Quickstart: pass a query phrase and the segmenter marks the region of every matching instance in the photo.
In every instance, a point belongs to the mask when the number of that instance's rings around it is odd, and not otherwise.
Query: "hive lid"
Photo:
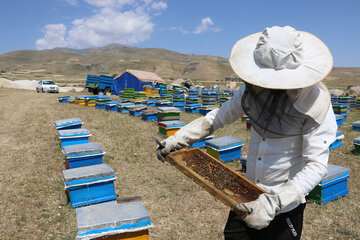
[[[118,107],[121,107],[132,106],[136,104],[129,102],[125,102],[127,103],[120,103],[119,102]]]
[[[123,102],[119,101],[109,101],[111,102],[106,102],[105,104],[110,106],[117,105]]]
[[[239,139],[229,136],[222,136],[224,137],[220,137],[209,140],[204,143],[207,145],[212,146],[216,148],[221,148],[228,147],[234,145],[242,145],[243,143],[243,141]]]
[[[355,125],[356,126],[360,125],[360,120],[356,121],[351,124],[354,126]]]
[[[147,105],[139,104],[141,105],[136,105],[133,107],[128,110],[136,111],[140,111],[143,110],[147,108]]]
[[[185,123],[178,120],[173,120],[171,121],[163,121],[158,123],[159,126],[169,127],[178,126],[185,126]]]
[[[177,112],[175,113],[180,112],[182,111],[178,108],[174,107],[157,107],[158,112],[162,113]]]
[[[356,137],[353,141],[353,143],[360,144],[360,137]]]
[[[119,233],[135,231],[138,229],[144,230],[152,227],[151,220],[149,214],[140,201],[118,203],[114,200],[109,202],[77,208],[76,213],[78,232],[78,237],[96,233],[98,234],[115,231]]]
[[[88,129],[81,128],[83,129],[76,129],[62,130],[58,130],[57,136],[58,135],[60,137],[67,137],[76,136],[89,135],[90,133]]]
[[[320,183],[320,185],[323,184],[328,181],[346,173],[349,172],[349,168],[344,167],[330,164],[328,164],[328,172],[326,176],[324,177]]]
[[[111,167],[106,164],[96,164],[98,165],[94,165],[88,166],[75,168],[62,170],[63,178],[65,183],[70,183],[77,180],[91,179],[105,177],[111,176],[115,175],[114,171]]]
[[[69,96],[61,96],[63,97],[58,97],[59,100],[67,99],[71,97]]]
[[[91,142],[91,143],[78,144],[74,145],[66,146],[63,147],[63,151],[66,156],[69,157],[77,155],[87,154],[92,153],[103,153],[103,149],[102,148],[99,144],[95,142]]]
[[[61,127],[70,125],[79,124],[79,123],[81,124],[82,122],[80,118],[69,118],[71,119],[67,119],[57,120],[55,122],[55,126],[57,127]]]

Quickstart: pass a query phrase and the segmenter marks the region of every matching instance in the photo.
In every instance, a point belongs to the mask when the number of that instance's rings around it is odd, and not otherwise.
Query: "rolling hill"
[[[72,83],[83,82],[87,74],[102,74],[111,75],[121,73],[127,69],[136,69],[154,72],[166,80],[171,80],[181,78],[188,78],[195,81],[204,82],[213,82],[218,81],[233,80],[237,78],[230,66],[226,58],[204,55],[183,54],[164,49],[156,48],[140,48],[132,47],[116,44],[111,44],[104,47],[98,48],[77,49],[63,48],[56,48],[48,50],[22,50],[10,52],[0,55],[0,77],[14,80],[25,79],[52,79],[59,82],[68,82]],[[349,86],[360,84],[360,68],[335,68],[325,80],[329,87],[335,87],[345,89]]]

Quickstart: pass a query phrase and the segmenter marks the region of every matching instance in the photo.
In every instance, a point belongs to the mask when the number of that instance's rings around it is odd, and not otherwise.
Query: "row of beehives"
[[[182,92],[177,92],[177,90],[185,90],[183,89],[175,89],[175,95],[167,94],[159,95],[159,99],[150,97],[136,97],[130,98],[127,96],[120,95],[118,99],[114,98],[101,96],[78,96],[74,98],[67,96],[58,98],[60,103],[68,103],[66,102],[82,105],[90,106],[111,111],[127,112],[129,107],[133,105],[145,105],[148,107],[166,107],[171,106],[179,108],[181,111],[185,111],[191,113],[196,113],[205,114],[231,98],[229,95],[220,95],[214,91],[207,90],[202,93],[201,99],[198,95],[197,89],[189,89],[189,92],[187,96]],[[202,104],[198,103],[200,99]]]
[[[332,96],[331,99],[333,106],[339,107],[340,106],[347,106],[353,108],[357,108],[355,109],[360,110],[360,97],[357,97],[357,95],[351,95],[347,96]]]
[[[77,239],[149,239],[149,234],[148,229],[152,227],[151,220],[149,214],[140,202],[138,198],[123,199],[119,201],[115,193],[114,182],[116,178],[114,170],[108,165],[103,163],[103,157],[105,153],[100,145],[95,142],[89,142],[90,131],[81,127],[83,123],[80,118],[73,118],[55,121],[55,124],[62,151],[65,156],[65,170],[62,171],[66,192],[72,207],[76,208],[76,212],[78,232]]]

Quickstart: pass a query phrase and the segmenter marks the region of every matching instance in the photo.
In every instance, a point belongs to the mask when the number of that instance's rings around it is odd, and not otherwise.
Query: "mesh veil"
[[[307,115],[296,110],[288,96],[286,90],[268,89],[255,86],[245,82],[246,86],[246,89],[241,101],[243,109],[250,119],[254,129],[260,136],[268,138],[274,138],[287,137],[306,134],[318,127],[320,125],[314,119]]]

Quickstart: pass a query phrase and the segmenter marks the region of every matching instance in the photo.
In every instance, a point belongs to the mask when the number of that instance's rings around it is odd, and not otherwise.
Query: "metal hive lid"
[[[90,143],[78,144],[74,145],[64,146],[63,149],[64,154],[69,157],[70,156],[82,154],[95,153],[103,152],[103,150],[101,146],[97,143],[96,142],[92,142]]]
[[[76,214],[78,231],[79,235],[90,231],[99,230],[104,230],[118,228],[124,226],[124,232],[140,226],[141,224],[144,229],[152,227],[150,217],[147,211],[139,201],[120,203],[118,203],[115,201],[108,202],[94,205],[92,205],[76,209]]]
[[[74,129],[62,130],[58,130],[57,136],[58,135],[60,137],[79,136],[77,135],[86,135],[90,134],[90,131],[87,129],[81,128],[83,129]]]
[[[169,121],[163,121],[158,123],[158,125],[162,125],[166,127],[174,126],[177,125],[184,126],[185,124],[185,123],[178,120],[173,120]]]
[[[320,184],[327,181],[337,177],[344,174],[344,173],[349,172],[349,168],[344,167],[330,164],[328,164],[328,171],[326,176],[324,177],[323,178]]]
[[[63,178],[66,183],[69,183],[76,180],[105,177],[115,175],[114,171],[111,167],[106,164],[96,164],[98,165],[93,165],[84,167],[80,167],[71,169],[68,169],[62,170]]]
[[[70,124],[78,123],[82,123],[81,119],[79,118],[71,118],[69,119],[56,120],[55,122],[55,126],[57,127],[62,126],[67,124],[71,125]]]
[[[242,140],[229,136],[224,136],[222,137],[214,138],[205,142],[207,145],[211,145],[217,148],[221,148],[236,144],[242,144],[243,142]]]

